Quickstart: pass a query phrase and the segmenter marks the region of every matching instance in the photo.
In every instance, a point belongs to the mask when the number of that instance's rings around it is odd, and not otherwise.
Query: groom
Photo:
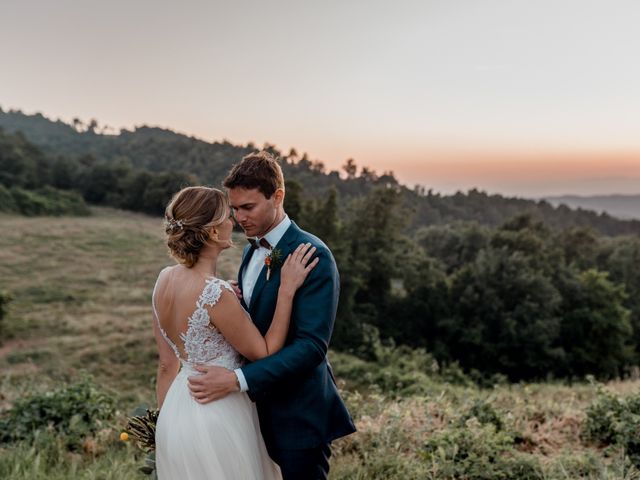
[[[283,174],[279,165],[272,155],[264,151],[246,156],[234,166],[224,182],[236,220],[252,243],[245,247],[238,277],[238,285],[242,294],[241,302],[262,334],[266,333],[273,317],[280,280],[280,264],[300,243],[312,243],[316,248],[319,261],[297,293],[293,305],[291,323],[286,344],[280,352],[232,371],[219,367],[202,367],[203,376],[190,378],[190,387],[195,398],[204,404],[237,391],[246,391],[257,406],[262,434],[271,457],[281,468],[284,480],[326,479],[329,471],[330,441],[356,431],[354,425],[336,387],[334,377],[326,355],[335,320],[339,290],[339,276],[333,256],[327,246],[318,238],[300,229],[284,212],[283,203],[285,195]]]

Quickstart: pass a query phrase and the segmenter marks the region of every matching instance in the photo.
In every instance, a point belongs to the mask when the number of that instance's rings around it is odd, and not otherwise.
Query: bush
[[[11,191],[7,188],[4,185],[0,184],[0,212],[18,212],[17,207],[13,198]]]
[[[600,387],[595,401],[587,410],[587,416],[582,433],[584,439],[588,442],[592,442],[602,446],[609,446],[622,448],[625,454],[635,466],[640,467],[640,394],[631,395],[625,399]]]
[[[135,474],[139,459],[132,455],[130,450],[124,442],[116,440],[114,432],[109,432],[110,436],[100,436],[92,441],[99,444],[101,450],[97,456],[90,448],[95,444],[87,442],[84,455],[74,452],[69,452],[65,444],[64,439],[51,432],[39,430],[32,440],[15,443],[0,451],[0,478],[8,480],[66,480],[70,479],[79,480],[119,480],[145,477]]]
[[[366,361],[351,355],[342,353],[332,353],[331,357],[336,376],[348,382],[350,388],[363,389],[370,389],[371,387],[394,397],[429,393],[438,387],[434,381],[438,374],[438,366],[433,357],[421,349],[413,350],[406,346],[402,346],[397,348],[379,345],[374,349],[378,361],[372,362]]]
[[[459,422],[459,426],[462,427],[466,424],[468,420],[475,418],[482,425],[493,425],[496,431],[500,431],[504,429],[504,423],[499,413],[494,409],[489,400],[477,399],[472,405],[469,410],[460,417]]]
[[[587,451],[583,452],[568,452],[557,457],[547,466],[546,473],[546,478],[553,479],[581,479],[585,478],[592,479],[625,478],[635,478],[629,475],[629,470],[624,462],[605,462],[603,458],[593,452]]]
[[[514,431],[492,405],[490,399],[475,399],[467,409],[459,414],[456,420],[451,422],[447,428],[431,435],[425,441],[422,455],[430,471],[439,479],[498,480],[531,480],[544,478],[542,468],[535,456],[518,451],[516,447],[522,435]]]
[[[71,191],[62,191],[50,187],[46,187],[40,190],[33,191],[16,188],[9,189],[13,199],[14,208],[14,212],[29,216],[48,215],[87,215],[90,213],[86,204],[78,192]]]
[[[32,441],[36,436],[37,432],[44,430],[55,432],[70,450],[79,450],[84,438],[94,434],[106,426],[105,422],[113,418],[115,413],[114,402],[111,397],[100,391],[95,387],[89,378],[85,377],[80,382],[42,394],[34,394],[20,399],[7,411],[0,415],[0,443],[16,442],[23,440]]]
[[[430,471],[434,472],[435,478],[444,479],[488,480],[536,480],[544,478],[538,460],[532,455],[524,454],[517,451],[513,448],[515,444],[513,436],[506,431],[497,431],[492,423],[483,424],[473,416],[462,425],[439,432],[426,440],[423,454],[424,460],[429,466]]]

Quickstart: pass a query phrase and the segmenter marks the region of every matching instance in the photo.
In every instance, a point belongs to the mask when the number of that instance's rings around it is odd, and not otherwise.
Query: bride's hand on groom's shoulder
[[[292,295],[301,286],[311,270],[317,265],[319,258],[317,257],[312,260],[313,256],[316,251],[316,247],[309,243],[298,245],[295,251],[288,255],[282,267],[281,281],[280,288],[289,291]]]
[[[232,371],[223,367],[198,365],[194,367],[201,375],[192,376],[188,378],[189,388],[193,397],[198,403],[205,404],[222,398],[231,393],[238,392],[240,388],[238,383],[236,374]]]
[[[232,288],[238,299],[239,300],[241,300],[243,296],[242,295],[242,291],[240,290],[238,282],[235,280],[228,280],[227,282]]]

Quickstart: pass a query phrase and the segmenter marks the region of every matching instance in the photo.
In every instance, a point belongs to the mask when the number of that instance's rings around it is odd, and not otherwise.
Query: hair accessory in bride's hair
[[[183,229],[183,221],[181,220],[176,220],[172,218],[169,218],[165,217],[165,225],[174,232],[174,231]]]

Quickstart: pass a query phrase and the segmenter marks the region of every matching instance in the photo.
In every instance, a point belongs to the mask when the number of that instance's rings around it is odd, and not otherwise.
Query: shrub
[[[77,191],[68,191],[60,190],[47,186],[37,191],[38,194],[44,197],[47,201],[49,206],[49,210],[48,214],[55,215],[73,215],[82,216],[89,215],[90,212],[82,196]]]
[[[461,427],[466,425],[467,421],[474,418],[482,425],[493,425],[496,431],[501,431],[504,427],[504,423],[498,412],[494,409],[489,400],[477,399],[472,405],[469,410],[460,417],[459,424]]]
[[[464,424],[437,433],[426,440],[423,453],[424,461],[430,466],[429,470],[434,473],[434,478],[443,479],[490,480],[536,480],[544,478],[538,461],[533,455],[523,454],[514,449],[514,437],[506,431],[497,431],[492,423],[483,424],[473,417]]]
[[[0,212],[17,212],[17,207],[13,198],[11,191],[7,188],[4,185],[0,184]]]
[[[12,444],[0,450],[0,478],[8,480],[66,480],[70,479],[79,480],[115,480],[145,478],[140,475],[135,475],[136,466],[139,461],[131,452],[124,443],[116,440],[112,431],[109,437],[100,436],[93,441],[99,442],[102,450],[98,456],[89,451],[84,456],[76,452],[69,452],[63,438],[52,432],[39,430],[30,442],[25,441]]]
[[[3,188],[0,192],[0,200],[9,195],[11,200],[2,206],[3,211],[13,212],[29,216],[48,215],[87,215],[90,213],[88,207],[79,193],[72,191],[63,191],[48,187],[38,190],[27,190],[15,187],[9,189]]]
[[[29,216],[42,215],[49,210],[46,199],[42,196],[33,191],[26,190],[19,188],[13,188],[10,190],[13,197],[14,203],[16,206],[16,213],[18,213]]]
[[[517,451],[516,446],[522,435],[514,431],[492,405],[492,400],[476,398],[445,430],[439,431],[428,437],[425,442],[422,454],[430,472],[438,479],[499,480],[530,480],[543,478],[542,468],[535,456]]]
[[[434,380],[437,375],[438,366],[432,356],[420,349],[413,350],[405,346],[397,347],[378,345],[375,350],[377,358],[375,362],[363,360],[348,354],[338,353],[332,353],[331,358],[337,377],[348,382],[351,388],[362,389],[370,389],[371,387],[394,397],[428,393],[436,388]]]
[[[84,438],[94,434],[99,430],[105,427],[105,422],[113,418],[115,413],[114,402],[111,397],[97,389],[87,376],[77,383],[41,394],[34,394],[20,399],[7,411],[0,416],[0,443],[14,442],[24,440],[32,441],[40,430],[52,431],[59,435],[66,446],[71,450],[78,450],[81,446]]]
[[[604,446],[621,447],[634,465],[640,468],[640,394],[631,395],[625,399],[608,391],[599,386],[597,398],[589,407],[586,412],[587,416],[582,433],[583,438],[588,442],[592,442]]]

